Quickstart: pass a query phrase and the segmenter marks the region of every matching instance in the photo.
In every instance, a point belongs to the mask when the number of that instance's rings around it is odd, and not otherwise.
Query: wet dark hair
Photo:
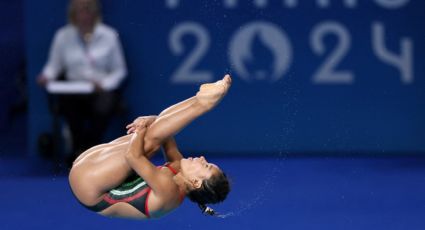
[[[220,172],[216,175],[212,176],[208,179],[203,180],[200,188],[198,189],[191,190],[187,195],[191,201],[197,203],[201,210],[203,214],[211,215],[216,217],[217,213],[205,204],[215,204],[224,201],[230,191],[230,184],[228,179],[225,173]]]

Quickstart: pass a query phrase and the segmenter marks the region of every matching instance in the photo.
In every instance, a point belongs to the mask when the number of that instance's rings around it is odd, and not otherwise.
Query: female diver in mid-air
[[[205,205],[220,202],[225,199],[230,189],[226,175],[215,165],[206,161],[204,157],[194,158],[183,158],[177,147],[174,136],[192,121],[215,107],[226,94],[231,84],[231,77],[227,74],[222,80],[208,84],[203,84],[196,95],[166,109],[156,116],[139,117],[126,127],[128,135],[116,139],[108,143],[95,146],[87,150],[76,159],[70,171],[69,180],[73,192],[81,204],[91,210],[106,216],[143,219],[161,217],[178,207],[186,196],[192,201],[197,203],[204,213],[214,215],[214,211]],[[162,146],[167,163],[160,167],[156,167],[148,160]]]

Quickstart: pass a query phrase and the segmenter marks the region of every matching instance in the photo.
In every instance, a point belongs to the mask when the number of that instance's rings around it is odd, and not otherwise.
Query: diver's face
[[[198,180],[202,182],[204,179],[208,179],[213,175],[220,172],[221,171],[217,165],[210,163],[202,156],[200,157],[192,158],[190,157],[185,159],[185,158],[181,160],[181,171],[184,177],[190,180]]]

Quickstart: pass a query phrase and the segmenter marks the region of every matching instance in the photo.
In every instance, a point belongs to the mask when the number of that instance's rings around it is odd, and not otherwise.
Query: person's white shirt
[[[108,91],[117,89],[127,73],[121,45],[119,39],[118,34],[113,28],[98,22],[94,29],[93,34],[88,42],[84,42],[76,27],[71,24],[65,26],[57,31],[54,37],[50,50],[48,61],[43,69],[42,74],[48,81],[55,80],[63,70],[68,81],[73,82],[96,82],[104,90]]]

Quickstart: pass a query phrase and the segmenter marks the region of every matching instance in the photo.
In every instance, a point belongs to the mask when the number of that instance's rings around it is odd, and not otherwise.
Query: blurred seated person
[[[38,84],[46,88],[49,94],[53,92],[49,90],[49,85],[56,83],[59,76],[64,76],[65,80],[62,84],[62,89],[53,93],[57,96],[59,112],[64,118],[70,128],[73,146],[70,161],[74,159],[85,149],[101,142],[102,134],[106,131],[108,122],[118,102],[117,91],[127,72],[120,42],[116,31],[110,27],[102,23],[101,18],[100,5],[97,0],[70,0],[68,14],[69,23],[57,31],[54,37],[47,62],[37,80]],[[83,85],[91,87],[78,87]]]

